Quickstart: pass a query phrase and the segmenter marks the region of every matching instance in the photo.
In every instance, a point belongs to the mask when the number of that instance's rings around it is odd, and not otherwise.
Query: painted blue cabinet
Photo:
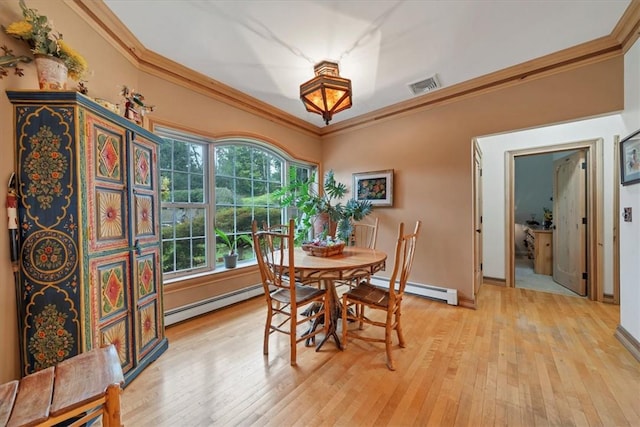
[[[161,251],[159,228],[159,188],[157,160],[160,139],[150,132],[102,107],[77,92],[55,91],[8,91],[8,96],[14,107],[19,236],[18,304],[22,374],[29,374],[96,347],[112,343],[117,349],[127,383],[167,348],[163,317]]]

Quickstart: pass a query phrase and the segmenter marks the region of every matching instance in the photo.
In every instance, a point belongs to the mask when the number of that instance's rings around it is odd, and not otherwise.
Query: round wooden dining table
[[[319,350],[329,337],[333,337],[338,348],[342,348],[336,331],[337,321],[341,315],[341,308],[335,285],[335,281],[356,281],[365,280],[377,272],[385,268],[387,254],[379,250],[357,247],[345,247],[342,253],[337,255],[326,257],[312,256],[299,247],[294,249],[294,267],[297,280],[303,283],[314,283],[318,282],[328,290],[328,305],[330,309],[329,331],[315,349]],[[283,263],[283,267],[289,267],[287,258]]]

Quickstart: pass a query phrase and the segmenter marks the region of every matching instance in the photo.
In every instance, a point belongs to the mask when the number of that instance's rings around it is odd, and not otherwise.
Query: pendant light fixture
[[[339,68],[337,63],[328,61],[324,61],[315,65],[314,70],[316,77],[304,83],[300,87],[300,97],[307,111],[320,114],[328,125],[334,114],[349,108],[352,106],[352,92],[350,80],[339,76]]]

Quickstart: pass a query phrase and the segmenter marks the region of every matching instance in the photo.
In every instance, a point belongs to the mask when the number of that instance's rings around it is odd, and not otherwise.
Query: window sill
[[[190,274],[163,280],[163,286],[171,288],[176,287],[182,284],[196,282],[201,282],[207,278],[212,278],[216,276],[234,276],[234,273],[242,274],[246,273],[248,269],[252,270],[257,267],[257,261],[252,260],[250,261],[246,261],[239,263],[237,267],[233,268],[224,268],[224,266],[217,267],[216,269],[207,271]]]

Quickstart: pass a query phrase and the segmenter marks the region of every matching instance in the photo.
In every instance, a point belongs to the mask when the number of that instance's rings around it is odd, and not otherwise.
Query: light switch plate
[[[623,209],[623,214],[624,222],[632,222],[632,208],[630,207],[626,207],[624,208]]]

